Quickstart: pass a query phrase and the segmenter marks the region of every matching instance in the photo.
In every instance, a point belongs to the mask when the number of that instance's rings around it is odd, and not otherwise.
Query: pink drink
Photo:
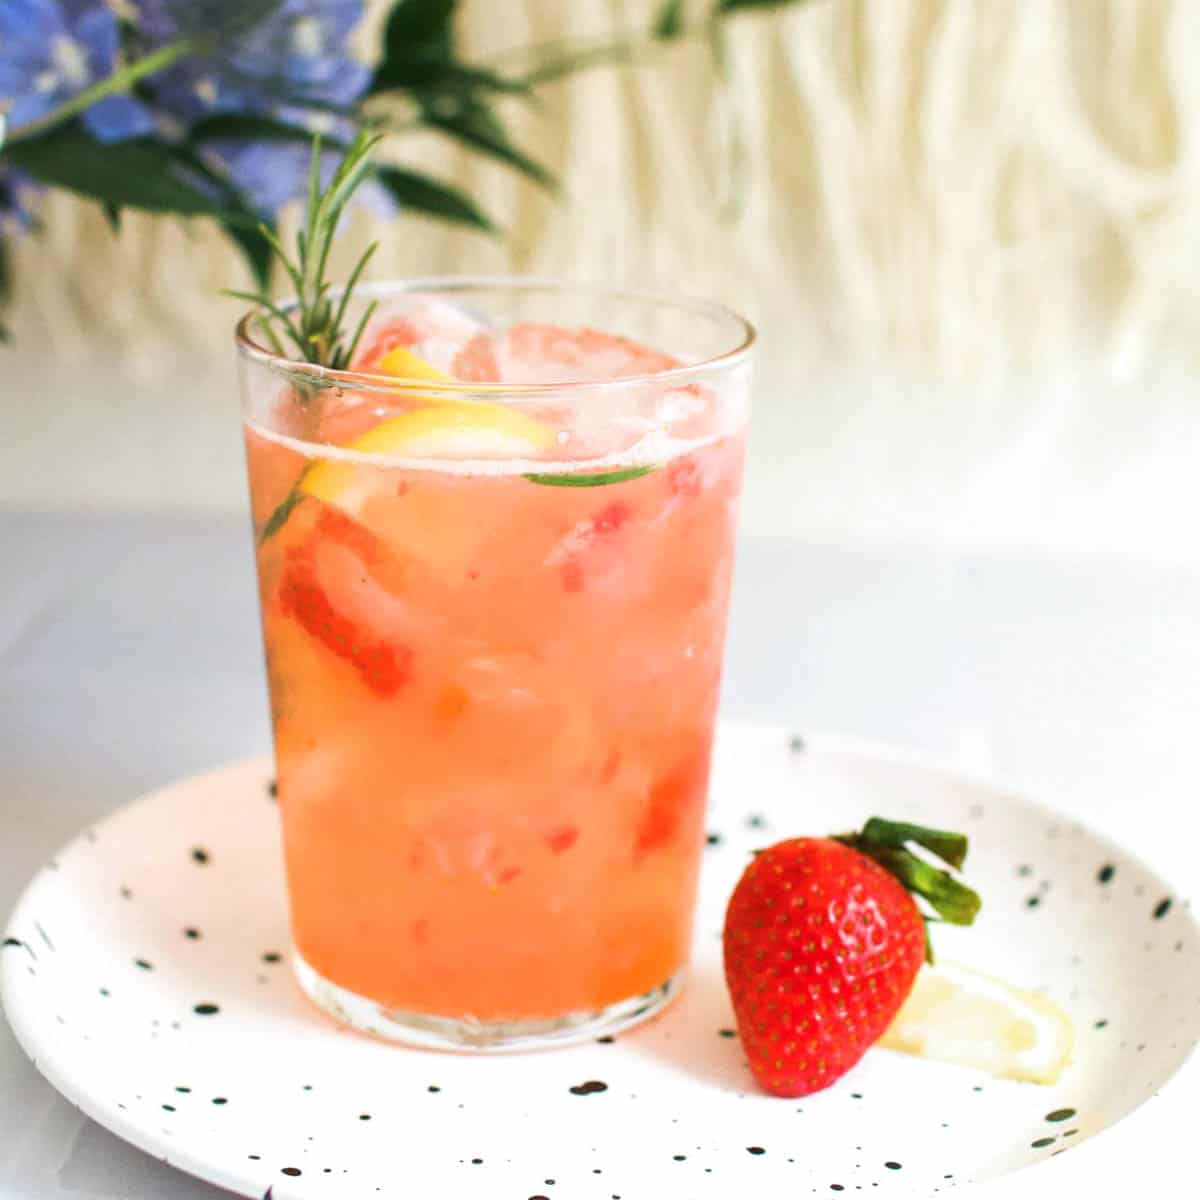
[[[396,343],[494,390],[441,390],[417,383],[325,390],[301,402],[276,378],[248,403],[247,443],[294,933],[302,982],[319,1003],[379,1032],[442,1044],[503,1045],[621,1022],[664,999],[687,960],[722,655],[744,442],[745,367],[679,373],[671,357],[591,331],[524,324],[483,333],[437,328],[438,306],[413,309],[411,299],[402,312],[377,321],[359,369],[377,371]],[[586,376],[612,370],[640,377],[598,388]],[[372,451],[332,458],[329,444],[353,448],[365,434]],[[493,388],[506,369],[508,382],[542,385],[514,395]],[[286,519],[263,540],[261,532],[290,495]]]

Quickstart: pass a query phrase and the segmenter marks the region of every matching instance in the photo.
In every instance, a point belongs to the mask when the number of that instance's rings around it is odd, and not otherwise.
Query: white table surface
[[[785,541],[750,541],[743,547],[729,649],[725,710],[729,716],[832,729],[916,747],[956,764],[1023,785],[1137,849],[1186,892],[1196,890],[1195,842],[1200,831],[1200,569],[821,548]],[[0,514],[0,917],[42,859],[98,815],[173,778],[266,749],[269,744],[248,533],[243,522],[211,518]],[[86,1119],[42,1081],[0,1021],[0,1196],[4,1200],[214,1198],[224,1194],[144,1156]],[[1193,1061],[1178,1090],[1152,1102],[1153,1111],[1051,1163],[970,1195],[1031,1200],[1095,1191],[1151,1197],[1195,1197],[1198,1185],[1190,1140],[1200,1095],[1200,1062]]]

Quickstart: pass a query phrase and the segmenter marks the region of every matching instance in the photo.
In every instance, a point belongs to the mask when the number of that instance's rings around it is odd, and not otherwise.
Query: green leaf
[[[376,170],[377,179],[389,192],[401,207],[435,216],[445,220],[471,226],[489,233],[497,233],[496,226],[468,195],[459,189],[406,169],[381,164]]]
[[[955,869],[962,869],[967,855],[969,844],[968,838],[961,833],[939,830],[907,823],[890,821],[874,816],[867,822],[859,836],[861,843],[902,849],[910,842],[921,846]]]
[[[603,486],[620,483],[642,477],[657,469],[654,465],[619,469],[606,472],[552,473],[528,473],[523,476],[527,481],[543,485],[574,488]]]
[[[383,42],[385,59],[449,58],[452,45],[452,23],[458,0],[396,0],[384,28]]]
[[[263,291],[269,291],[273,272],[274,250],[270,239],[261,229],[249,227],[239,222],[222,222],[224,231],[234,242],[242,254],[252,274],[256,285]]]
[[[909,891],[925,899],[945,922],[958,925],[972,925],[981,907],[981,901],[978,894],[943,870],[934,867],[904,850],[885,849],[869,850],[864,848],[863,852],[868,854],[898,878]]]
[[[658,40],[672,40],[681,36],[685,30],[684,17],[685,0],[666,0],[652,26],[652,36]]]
[[[189,142],[193,145],[200,145],[214,141],[277,141],[300,142],[310,146],[314,135],[305,128],[267,116],[254,114],[226,113],[206,117],[195,124],[189,134]],[[346,143],[324,136],[323,140],[326,144],[340,147]]]
[[[188,170],[172,147],[144,138],[102,146],[73,125],[62,126],[41,137],[11,143],[5,157],[49,186],[64,188],[109,205],[190,216],[216,216],[227,220],[250,220],[245,214],[235,214],[229,196],[215,195],[202,185],[197,173]]]
[[[557,190],[557,182],[551,172],[520,150],[511,140],[503,125],[490,106],[477,98],[462,101],[455,110],[439,103],[430,104],[424,109],[423,119],[426,124],[451,136],[480,152],[507,164],[549,190]]]
[[[387,58],[377,66],[367,94],[374,94],[399,89],[437,93],[469,93],[476,90],[513,94],[527,94],[531,89],[526,81],[509,77],[488,69],[459,63],[428,59],[399,59]]]
[[[744,10],[778,8],[785,7],[798,2],[802,3],[806,0],[717,0],[714,11],[717,14],[729,14]]]

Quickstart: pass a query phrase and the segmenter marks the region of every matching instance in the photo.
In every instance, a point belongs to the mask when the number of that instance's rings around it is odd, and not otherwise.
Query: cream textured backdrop
[[[598,70],[547,90],[541,108],[511,107],[519,137],[564,176],[567,198],[558,204],[508,171],[425,135],[395,141],[390,152],[467,186],[509,230],[501,242],[409,217],[373,230],[360,218],[349,241],[383,238],[375,275],[504,270],[656,283],[719,296],[759,321],[765,340],[746,514],[750,527],[819,538],[1189,558],[1200,489],[1200,270],[1200,2],[1185,0],[816,0],[805,7],[740,19],[732,29],[732,85],[718,86],[701,45],[668,49],[636,69]],[[228,334],[237,306],[215,295],[243,271],[209,228],[133,218],[115,239],[95,211],[58,196],[44,204],[48,233],[18,250],[17,347],[0,358],[5,437],[0,443],[0,503],[234,509],[243,503]],[[644,19],[657,5],[641,0],[464,0],[463,44],[480,58],[531,42],[603,34]]]

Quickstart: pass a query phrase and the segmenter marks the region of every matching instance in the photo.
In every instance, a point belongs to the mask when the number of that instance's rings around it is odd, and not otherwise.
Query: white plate
[[[1184,900],[1124,850],[1024,799],[884,751],[832,738],[793,739],[781,731],[732,727],[719,740],[693,974],[683,998],[657,1021],[608,1042],[538,1053],[479,1058],[402,1049],[340,1030],[308,1005],[290,979],[280,849],[265,759],[182,782],[123,809],[72,843],[34,879],[15,912],[0,959],[4,1003],[16,1035],[47,1078],[100,1124],[176,1166],[248,1196],[285,1200],[418,1195],[425,1200],[466,1196],[595,1200],[753,1195],[757,1200],[854,1192],[925,1197],[952,1186],[999,1176],[1081,1146],[1144,1102],[1179,1070],[1200,1036],[1200,931]],[[741,1058],[720,969],[719,933],[724,903],[751,849],[790,834],[847,829],[873,813],[968,831],[974,839],[968,874],[986,900],[975,930],[938,929],[942,955],[1052,995],[1074,1015],[1078,1040],[1075,1064],[1054,1089],[1005,1082],[876,1050],[833,1090],[797,1103],[756,1093]],[[1046,1118],[1064,1108],[1077,1113],[1065,1122]]]

